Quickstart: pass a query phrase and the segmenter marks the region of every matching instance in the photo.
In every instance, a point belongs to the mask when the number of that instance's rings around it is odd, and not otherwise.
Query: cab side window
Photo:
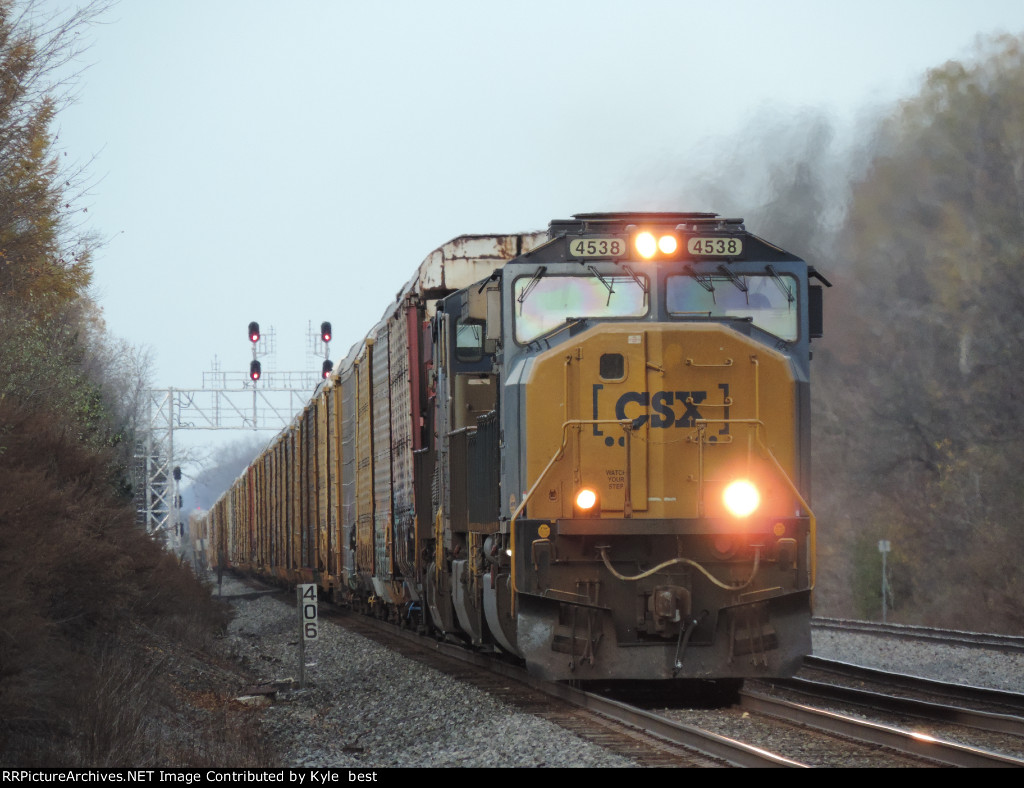
[[[476,362],[482,359],[484,351],[484,325],[469,323],[460,321],[456,328],[456,359],[462,362]]]

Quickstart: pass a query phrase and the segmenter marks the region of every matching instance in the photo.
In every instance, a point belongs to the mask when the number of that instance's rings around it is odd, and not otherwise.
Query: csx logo
[[[707,400],[707,391],[664,391],[652,392],[628,391],[620,395],[615,403],[615,418],[621,421],[632,420],[632,429],[637,429],[648,423],[651,428],[693,427],[696,420],[703,418],[698,406]],[[722,409],[725,420],[729,419],[731,401],[728,383],[718,383],[722,398],[721,404],[714,406]],[[599,405],[604,384],[593,384],[593,416],[595,420],[601,418]],[[595,436],[604,436],[605,445],[624,445],[624,438],[608,436],[595,424],[592,431]],[[717,431],[717,435],[729,435],[729,425],[727,421]],[[708,436],[710,441],[718,440],[717,436]]]
[[[650,419],[650,428],[693,427],[695,419],[702,418],[697,406],[707,399],[707,391],[658,391],[653,393],[649,392],[627,392],[621,395],[615,405],[616,418],[620,420],[632,419],[634,429],[639,428]],[[649,411],[637,415],[638,411]]]

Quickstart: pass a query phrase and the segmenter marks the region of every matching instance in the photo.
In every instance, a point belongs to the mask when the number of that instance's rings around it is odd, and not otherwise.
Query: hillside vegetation
[[[84,173],[62,168],[50,129],[68,85],[52,81],[73,56],[76,37],[100,9],[94,5],[67,19],[42,18],[31,4],[0,0],[0,761],[6,766],[255,765],[254,744],[238,734],[245,731],[224,707],[197,721],[182,683],[187,654],[207,648],[228,621],[227,609],[211,601],[209,589],[135,523],[130,470],[135,447],[139,393],[145,384],[145,356],[105,335],[99,308],[88,297],[92,258],[99,242],[80,223]],[[176,718],[189,719],[183,729],[172,724]]]

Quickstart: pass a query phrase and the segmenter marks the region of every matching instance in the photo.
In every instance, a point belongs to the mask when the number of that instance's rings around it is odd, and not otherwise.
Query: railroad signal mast
[[[257,349],[261,336],[258,322],[253,321],[249,323],[248,330],[249,339],[252,344],[253,359],[250,363],[250,368],[249,377],[254,382],[259,380],[262,373],[261,364],[257,358]]]
[[[274,330],[261,331],[259,321],[250,321],[247,336],[253,350],[248,372],[223,372],[215,368],[210,374],[203,373],[203,387],[199,389],[152,389],[147,392],[148,424],[147,441],[136,450],[137,467],[144,480],[137,501],[138,520],[151,533],[174,532],[177,537],[183,537],[180,514],[181,496],[177,493],[182,469],[175,464],[173,435],[176,430],[239,430],[250,431],[279,430],[288,425],[296,413],[302,408],[317,385],[334,370],[328,349],[332,334],[331,322],[321,322],[319,337],[315,341],[321,343],[322,361],[319,377],[314,370],[264,373],[260,357],[272,352]],[[310,325],[310,339],[316,337]],[[243,405],[249,394],[252,401]]]
[[[321,323],[320,332],[320,337],[324,347],[324,359],[321,374],[324,379],[328,378],[333,370],[333,363],[330,358],[329,351],[329,346],[332,336],[332,328],[330,322],[325,321]]]

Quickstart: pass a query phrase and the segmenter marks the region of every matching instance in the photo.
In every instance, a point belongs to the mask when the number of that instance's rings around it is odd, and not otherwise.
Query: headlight
[[[639,255],[645,259],[651,259],[655,254],[658,247],[657,240],[654,235],[649,232],[642,232],[635,237],[635,247]]]
[[[736,517],[747,517],[757,509],[760,503],[760,495],[754,484],[746,480],[736,480],[727,485],[723,494],[723,501],[728,511]]]
[[[646,260],[650,260],[660,253],[667,256],[672,255],[679,249],[679,240],[675,235],[667,234],[656,236],[647,230],[637,234],[634,238],[634,247],[639,256]]]
[[[575,499],[576,506],[582,511],[588,511],[594,508],[597,501],[597,495],[592,489],[585,488],[580,490]]]

